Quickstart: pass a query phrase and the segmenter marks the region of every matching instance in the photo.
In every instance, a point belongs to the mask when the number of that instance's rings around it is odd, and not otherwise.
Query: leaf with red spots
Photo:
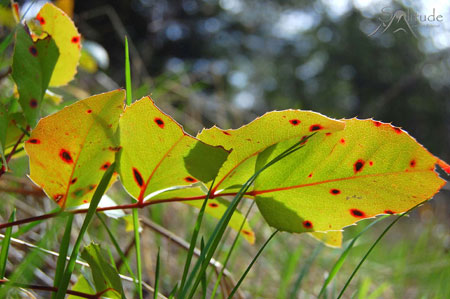
[[[25,144],[25,149],[30,158],[30,177],[38,186],[42,187],[48,196],[53,199],[62,207],[70,207],[77,206],[90,201],[92,195],[106,168],[114,161],[116,152],[108,150],[118,146],[117,142],[114,137],[118,124],[120,114],[123,110],[123,102],[125,95],[123,89],[97,95],[77,102],[52,115],[41,119],[28,140]],[[89,109],[91,113],[85,113]]]
[[[228,158],[218,173],[213,190],[215,195],[222,193],[237,192],[243,183],[249,179],[254,173],[257,155],[269,147],[280,142],[294,138],[298,141],[311,134],[311,127],[314,132],[321,133],[332,132],[342,130],[344,126],[343,122],[331,119],[315,112],[295,110],[280,111],[270,112],[248,124],[238,129],[225,131],[219,128],[215,127],[203,130],[197,137],[201,140],[209,144],[222,146],[226,149],[233,149]]]
[[[49,35],[54,39],[59,50],[60,56],[57,62],[52,76],[50,82],[49,86],[58,86],[65,85],[73,79],[77,71],[77,67],[81,54],[81,40],[80,35],[72,20],[61,9],[50,3],[46,3],[41,9],[36,17],[37,21],[40,25],[40,31],[45,32],[38,37],[45,36],[45,33]]]
[[[19,26],[16,32],[16,42],[13,56],[12,73],[13,78],[17,86],[20,97],[19,101],[27,121],[33,128],[40,116],[41,103],[43,99],[56,63],[59,56],[59,52],[54,40],[48,36],[44,39],[34,42],[30,36],[23,27]]]
[[[449,166],[431,154],[404,131],[387,124],[370,120],[345,119],[345,129],[328,136],[324,134],[317,134],[308,140],[304,147],[278,162],[265,171],[256,179],[254,189],[248,194],[254,196],[261,212],[269,224],[281,230],[292,232],[337,231],[360,220],[382,214],[401,213],[432,197],[446,183],[434,170],[436,163],[444,169]],[[256,165],[257,170],[298,140],[292,139],[275,145],[259,155]]]
[[[180,125],[167,115],[158,109],[149,97],[145,97],[126,108],[120,119],[120,140],[122,148],[120,152],[119,167],[120,178],[127,191],[137,200],[143,201],[149,194],[175,186],[187,186],[199,181],[212,180],[229,153],[222,148],[208,145],[185,133]]]

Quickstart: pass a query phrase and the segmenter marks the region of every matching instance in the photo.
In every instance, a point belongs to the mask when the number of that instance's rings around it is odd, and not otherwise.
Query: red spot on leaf
[[[38,101],[36,99],[32,98],[29,103],[30,107],[34,109],[35,108],[38,106]]]
[[[391,214],[391,215],[396,213],[390,210],[385,210],[384,213],[387,214]]]
[[[209,203],[208,206],[212,208],[217,208],[219,205],[216,203]]]
[[[333,134],[330,132],[328,132],[324,135],[329,136]]]
[[[360,210],[356,209],[351,209],[350,211],[351,215],[355,216],[353,217],[363,218],[365,217],[365,213]]]
[[[308,176],[308,178],[311,178],[313,174],[311,172]]]
[[[71,184],[75,184],[77,180],[77,178],[73,178],[71,181]]]
[[[38,14],[36,17],[36,18],[42,26],[43,25],[46,23],[44,18]]]
[[[373,121],[373,124],[378,127],[380,127],[381,126],[381,122],[377,121]]]
[[[369,165],[372,166],[373,166],[373,161],[369,161]]]
[[[80,37],[78,36],[74,36],[73,38],[72,36],[71,42],[76,44],[80,42]]]
[[[34,46],[30,46],[29,49],[29,51],[35,58],[38,54],[38,52],[36,47]]]
[[[102,170],[106,170],[110,167],[111,163],[109,162],[107,162],[103,164],[100,169]]]
[[[305,143],[309,140],[308,139],[306,135],[304,136],[300,139],[300,145],[302,145],[307,144]]]
[[[253,233],[247,230],[242,230],[241,232],[246,235],[249,236],[253,235]]]
[[[194,178],[189,176],[187,177],[185,177],[184,180],[189,183],[194,183],[198,181]]]
[[[304,227],[304,228],[309,229],[311,229],[313,226],[312,222],[307,220],[306,220],[302,223]]]
[[[346,142],[344,138],[341,138],[340,141],[341,144],[345,144]]]
[[[416,165],[416,159],[415,161],[414,159],[410,161],[410,165],[411,167],[415,167]]]
[[[229,132],[223,131],[222,130],[223,134],[224,134],[228,136],[232,136],[231,135]]]
[[[55,194],[53,197],[54,200],[58,203],[60,200],[61,202],[61,199],[65,196],[62,194]]]
[[[84,199],[86,200],[83,200],[83,203],[86,203],[84,204],[88,203],[88,200]]]
[[[309,129],[311,132],[316,131],[323,129],[323,127],[319,124],[313,124],[315,125],[311,125]]]
[[[342,192],[340,190],[336,189],[331,189],[330,192],[331,194],[336,195],[340,194]]]
[[[61,149],[59,155],[64,162],[69,163],[67,164],[73,163],[73,160],[71,156],[70,152],[64,149]]]
[[[141,174],[136,168],[132,168],[134,178],[139,187],[142,187],[144,185],[144,181]]]
[[[154,121],[160,128],[164,128],[164,124],[165,125],[163,120],[160,118],[155,118]]]
[[[301,121],[297,119],[293,119],[289,121],[292,125],[296,126],[300,124],[301,122]]]
[[[35,138],[31,139],[30,139],[25,142],[27,143],[36,144],[40,144],[40,140],[39,140]]]
[[[92,109],[90,109],[86,111],[88,114],[92,113]]]
[[[402,132],[403,131],[399,128],[393,127],[394,131],[398,134],[401,134]]]
[[[355,174],[361,171],[362,171],[363,168],[365,163],[364,160],[360,159],[356,162],[355,162],[354,166],[354,170]]]

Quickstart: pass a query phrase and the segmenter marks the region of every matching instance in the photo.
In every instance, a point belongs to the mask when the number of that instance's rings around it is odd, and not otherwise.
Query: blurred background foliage
[[[64,105],[78,98],[124,86],[124,35],[130,42],[134,99],[150,94],[161,108],[184,125],[186,130],[193,134],[214,124],[224,128],[236,128],[271,110],[295,108],[317,111],[335,118],[373,118],[402,127],[433,153],[450,162],[450,4],[446,1],[391,1],[351,0],[291,1],[245,0],[113,0],[74,1],[73,18],[84,39],[83,46],[96,59],[99,69],[82,70],[68,87],[53,90],[64,95]],[[361,298],[409,298],[450,298],[450,255],[449,188],[445,187],[436,197],[394,228],[364,266],[349,293]],[[316,242],[303,236],[281,234],[271,243],[243,285],[243,292],[254,298],[289,298],[295,287],[303,299],[317,294],[326,275],[339,254],[339,250],[318,247]],[[151,281],[156,247],[162,246],[162,291],[167,294],[178,278],[175,274],[182,263],[181,251],[157,235],[144,235],[144,252],[152,252],[145,259],[146,280]],[[149,218],[188,240],[194,219],[190,209],[182,204],[156,206],[147,212]],[[230,268],[237,278],[271,230],[255,212],[251,219],[257,235],[257,246],[240,243],[241,250],[232,259]],[[361,257],[382,229],[384,224],[379,224],[358,243],[330,291],[332,299]],[[397,9],[402,10],[408,14],[382,33]],[[350,238],[365,225],[361,224],[346,230],[345,237]],[[16,163],[17,172],[26,173],[26,159]],[[431,15],[442,15],[442,21],[422,19]],[[39,1],[29,10],[39,10]],[[312,260],[315,251],[320,250],[316,260]],[[223,253],[229,248],[229,242],[223,246]],[[51,105],[49,112],[61,108]],[[133,236],[123,232],[128,241]]]

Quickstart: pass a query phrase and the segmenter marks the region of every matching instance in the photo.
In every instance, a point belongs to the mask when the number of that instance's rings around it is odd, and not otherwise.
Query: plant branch
[[[57,292],[58,288],[57,287],[53,287],[40,285],[27,284],[21,283],[11,282],[5,279],[0,279],[0,284],[8,284],[12,286],[17,287],[36,290],[52,292]],[[67,294],[73,295],[84,298],[92,299],[96,299],[100,298],[103,294],[112,289],[109,288],[105,290],[94,294],[89,294],[77,291],[69,290],[67,290]]]
[[[16,151],[23,138],[25,135],[25,133],[23,133],[19,138],[6,159],[6,163],[8,163]],[[6,172],[7,166],[8,165],[3,165],[0,169],[0,177]]]

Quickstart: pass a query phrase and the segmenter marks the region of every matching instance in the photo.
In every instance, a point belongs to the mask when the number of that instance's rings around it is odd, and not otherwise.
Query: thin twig
[[[19,138],[6,159],[6,163],[8,163],[14,154],[22,140],[25,135],[25,133],[23,133]],[[6,171],[6,169],[7,165],[3,165],[0,169],[0,178]]]

